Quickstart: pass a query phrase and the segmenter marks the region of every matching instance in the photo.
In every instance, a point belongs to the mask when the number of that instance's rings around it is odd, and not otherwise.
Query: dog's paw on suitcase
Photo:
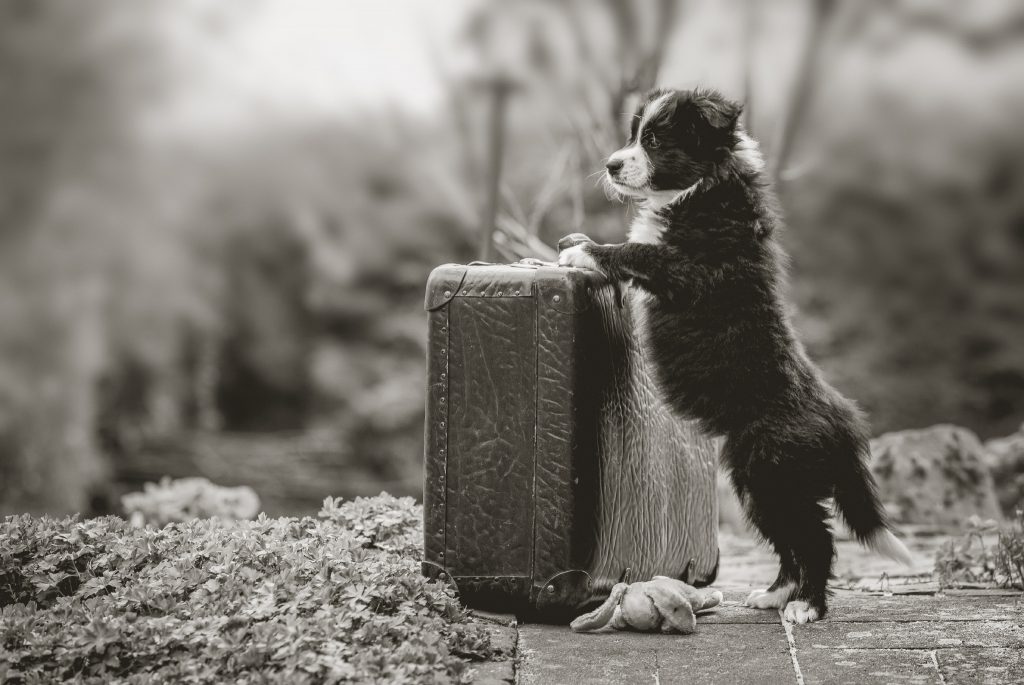
[[[605,602],[593,611],[578,617],[569,625],[574,632],[602,631],[610,629],[690,634],[696,630],[696,614],[719,605],[722,601],[722,593],[716,590],[698,589],[677,579],[656,575],[651,581],[616,584]]]
[[[581,244],[595,242],[584,234],[576,232],[565,236],[558,241],[557,248],[559,252],[563,251],[567,249]]]

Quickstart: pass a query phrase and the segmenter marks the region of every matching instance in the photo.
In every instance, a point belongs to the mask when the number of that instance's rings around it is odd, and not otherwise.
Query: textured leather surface
[[[436,269],[427,292],[427,303],[442,303],[430,314],[425,501],[425,560],[444,567],[478,604],[567,601],[591,586],[587,573],[566,574],[563,584],[579,580],[580,587],[558,587],[553,595],[545,595],[548,580],[566,571],[589,570],[597,587],[609,587],[629,566],[634,581],[657,574],[680,576],[693,560],[693,581],[710,580],[717,562],[717,513],[714,482],[715,452],[710,442],[670,415],[654,389],[640,342],[632,331],[642,321],[636,296],[627,290],[626,307],[619,308],[614,291],[594,273],[574,269],[450,265]],[[447,301],[429,289],[447,288],[458,277],[462,288]]]
[[[446,506],[446,532],[447,566],[453,575],[532,576],[535,450],[537,406],[536,341],[536,311],[532,297],[456,297],[449,305],[449,410]]]

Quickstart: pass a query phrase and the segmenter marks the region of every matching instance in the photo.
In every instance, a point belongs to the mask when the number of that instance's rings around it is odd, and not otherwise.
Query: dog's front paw
[[[581,233],[573,233],[563,237],[558,241],[557,246],[558,250],[562,251],[574,246],[586,243],[590,243],[594,242],[586,235]]]
[[[793,623],[802,624],[816,621],[821,617],[820,612],[806,601],[795,600],[788,603],[784,611],[784,618]]]
[[[570,266],[590,269],[600,271],[594,258],[587,252],[588,243],[576,245],[563,250],[559,253],[558,264],[561,266]]]

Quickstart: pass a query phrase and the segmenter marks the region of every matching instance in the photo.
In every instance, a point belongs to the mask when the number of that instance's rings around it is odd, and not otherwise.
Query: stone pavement
[[[495,628],[495,638],[516,643],[510,661],[480,667],[476,682],[514,682],[523,685],[610,683],[806,684],[819,683],[930,683],[948,685],[963,683],[1024,684],[1024,597],[1018,592],[991,590],[949,590],[940,594],[930,579],[933,552],[944,538],[914,539],[915,564],[909,575],[886,577],[885,570],[893,571],[892,563],[870,557],[852,542],[839,543],[838,580],[828,619],[810,625],[792,625],[782,619],[779,612],[751,609],[741,605],[750,590],[770,583],[777,569],[772,556],[746,538],[722,537],[723,561],[720,583],[726,599],[722,606],[699,616],[697,633],[685,636],[626,633],[575,634],[565,626],[529,624]]]
[[[1024,683],[1024,628],[1021,624],[1024,606],[1019,594],[870,596],[858,591],[840,591],[834,599],[829,619],[809,625],[792,625],[782,620],[778,612],[750,609],[739,605],[750,588],[727,588],[725,605],[700,617],[697,633],[687,636],[627,634],[575,634],[562,626],[520,625],[518,683],[539,685],[601,683],[711,684],[842,683],[865,685],[876,683],[930,683],[950,685],[954,683]]]

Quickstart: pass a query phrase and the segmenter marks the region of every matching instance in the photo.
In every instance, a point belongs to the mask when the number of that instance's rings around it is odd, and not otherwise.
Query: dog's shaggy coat
[[[780,573],[770,589],[753,593],[747,603],[762,608],[786,608],[786,618],[801,623],[825,616],[834,552],[826,501],[831,498],[857,538],[885,555],[907,563],[907,551],[891,533],[864,461],[868,454],[868,428],[857,407],[824,381],[793,332],[781,293],[785,258],[776,240],[777,213],[762,174],[763,163],[757,149],[738,123],[741,107],[713,91],[658,91],[651,93],[634,116],[627,145],[608,159],[607,182],[616,193],[633,199],[640,207],[627,244],[599,245],[581,237],[560,255],[560,263],[599,269],[611,279],[631,282],[647,292],[648,337],[658,383],[671,407],[682,417],[697,419],[706,431],[725,438],[721,459],[751,522],[780,557]]]

